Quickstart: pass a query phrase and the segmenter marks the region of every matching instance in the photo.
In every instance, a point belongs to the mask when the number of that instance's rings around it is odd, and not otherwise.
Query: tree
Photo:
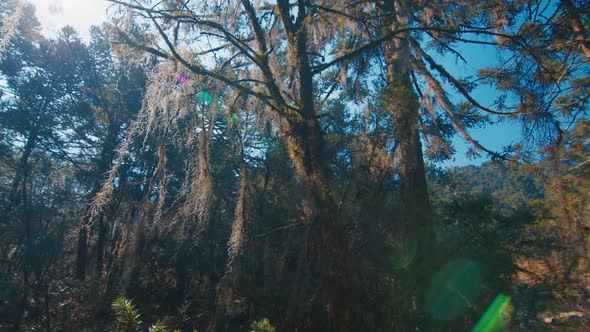
[[[12,147],[8,155],[16,158],[3,208],[8,217],[7,224],[18,233],[16,241],[8,246],[16,245],[22,265],[22,290],[20,312],[15,321],[18,327],[32,287],[36,299],[42,284],[48,297],[46,276],[50,265],[60,249],[56,244],[64,232],[59,226],[60,220],[57,215],[51,216],[50,211],[64,203],[52,200],[63,194],[61,185],[70,185],[69,181],[51,186],[50,177],[60,178],[68,173],[58,170],[68,163],[73,167],[81,167],[80,162],[75,160],[71,147],[64,141],[67,131],[76,131],[77,127],[70,127],[71,116],[79,105],[82,83],[81,78],[88,65],[88,53],[73,29],[68,27],[64,28],[57,40],[45,40],[38,35],[38,24],[34,16],[34,7],[28,6],[23,9],[26,14],[32,16],[31,20],[20,20],[18,31],[13,41],[6,50],[0,69],[7,83],[3,91],[9,93],[2,101],[3,107],[0,119],[5,144]],[[50,222],[55,216],[58,220],[50,233],[46,231]],[[44,251],[48,255],[35,254],[38,250]],[[36,187],[40,182],[47,182],[42,187]],[[56,161],[51,161],[50,157],[56,157]],[[52,188],[45,191],[39,188]],[[8,159],[9,166],[13,161]]]
[[[10,42],[12,38],[15,34],[22,14],[24,5],[21,1],[16,0],[12,1],[5,2],[0,10],[3,16],[3,23],[0,29],[1,33],[3,37],[0,40],[0,56]]]
[[[89,49],[92,59],[91,67],[84,73],[84,80],[86,88],[76,115],[70,118],[71,127],[76,128],[74,137],[69,138],[69,142],[76,142],[78,147],[84,147],[84,151],[92,151],[87,158],[87,162],[92,164],[90,171],[86,170],[81,175],[87,177],[91,184],[89,194],[89,202],[100,191],[102,183],[106,180],[114,158],[116,149],[121,141],[122,132],[141,107],[141,94],[144,88],[145,80],[142,67],[128,64],[125,58],[116,58],[112,52],[107,33],[102,28],[92,27],[92,38]],[[88,251],[89,231],[92,225],[88,209],[80,226],[78,241],[77,263],[76,274],[78,278],[84,278],[88,259]],[[99,275],[103,268],[103,258],[106,232],[109,226],[105,224],[105,215],[97,217],[96,268]]]

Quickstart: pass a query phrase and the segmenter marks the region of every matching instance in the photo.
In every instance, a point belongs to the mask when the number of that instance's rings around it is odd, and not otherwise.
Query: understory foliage
[[[590,126],[588,119],[589,76],[588,3],[581,1],[357,1],[192,1],[110,0],[109,23],[92,28],[87,42],[67,25],[52,39],[43,36],[32,5],[20,0],[0,3],[0,330],[193,331],[461,331],[488,324],[511,330],[584,329],[589,328]],[[488,147],[477,139],[495,131],[522,131],[507,147]],[[477,69],[470,55],[471,48],[498,58]],[[479,165],[447,166],[462,149]]]
[[[117,297],[111,306],[115,314],[115,317],[117,321],[117,332],[136,332],[141,331],[141,325],[140,314],[133,304],[132,301],[124,297]],[[250,328],[250,332],[276,332],[276,329],[271,324],[268,319],[265,318],[251,323]],[[164,332],[168,331],[166,327],[161,321],[158,321],[149,328],[149,332]],[[197,332],[196,328],[193,332]],[[175,332],[180,330],[174,330]]]
[[[261,319],[263,320],[253,322],[250,328],[251,328],[251,332],[276,332],[275,328],[271,325],[268,319]]]
[[[115,317],[117,321],[117,330],[121,332],[134,332],[140,330],[141,325],[140,314],[135,308],[131,300],[129,300],[123,297],[117,297],[112,304],[112,308],[115,314]]]

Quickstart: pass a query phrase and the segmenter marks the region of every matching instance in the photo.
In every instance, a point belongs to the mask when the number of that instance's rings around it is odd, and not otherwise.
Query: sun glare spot
[[[511,298],[508,296],[503,294],[499,294],[488,308],[484,314],[472,330],[472,332],[482,332],[503,331],[507,322],[508,317],[511,307]]]
[[[441,321],[450,321],[465,313],[473,304],[479,295],[482,282],[482,268],[480,264],[466,259],[459,259],[451,262],[444,266],[433,278],[430,284],[426,297],[426,301],[427,309],[434,319]]]

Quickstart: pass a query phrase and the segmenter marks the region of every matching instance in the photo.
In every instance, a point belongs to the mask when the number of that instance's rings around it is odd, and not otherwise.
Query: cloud
[[[54,0],[49,6],[49,13],[53,15],[57,15],[62,16],[64,13],[63,5],[62,5],[61,1],[57,0]]]
[[[103,0],[34,0],[33,3],[37,9],[37,15],[42,25],[44,35],[48,37],[55,37],[63,26],[69,25],[79,32],[80,36],[85,40],[89,40],[90,36],[89,29],[91,25],[98,25],[107,20],[106,13],[107,2]]]

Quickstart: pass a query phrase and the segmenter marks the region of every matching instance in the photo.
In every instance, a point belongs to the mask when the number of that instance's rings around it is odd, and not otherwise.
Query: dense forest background
[[[312,331],[581,331],[590,330],[590,121],[587,114],[590,95],[590,5],[587,1],[461,0],[456,1],[222,0],[200,1],[109,0],[109,22],[92,29],[90,42],[84,42],[73,28],[65,26],[56,39],[43,37],[33,4],[19,0],[2,0],[0,10],[0,330],[13,331]],[[497,152],[479,143],[470,132],[500,123],[519,125],[522,139]],[[472,45],[484,45],[498,60],[460,78],[443,63],[468,61],[460,53]],[[456,155],[453,139],[458,136],[469,149],[468,156],[489,158],[482,165],[441,166]],[[483,86],[492,98],[479,100]]]

